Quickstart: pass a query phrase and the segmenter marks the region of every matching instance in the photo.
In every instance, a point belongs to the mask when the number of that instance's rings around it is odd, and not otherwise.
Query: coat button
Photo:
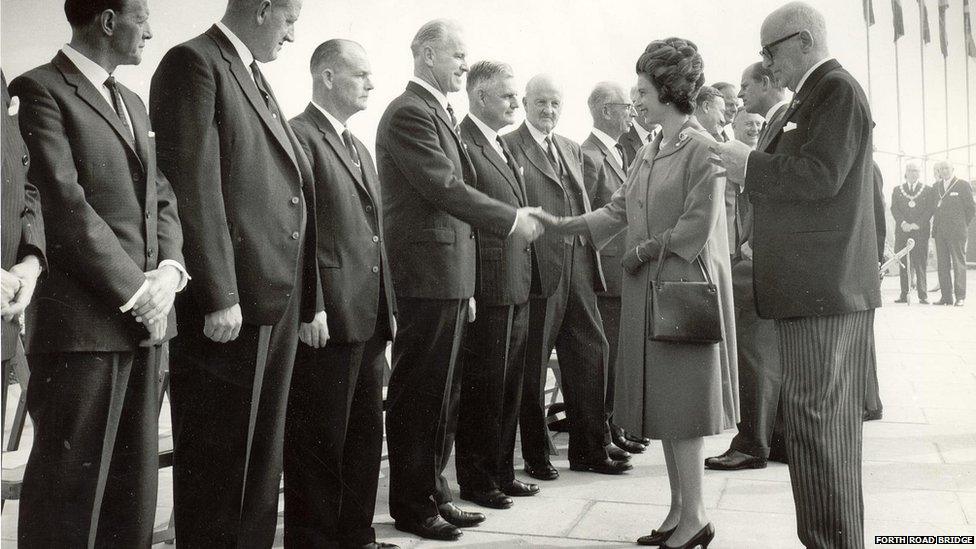
[[[22,162],[24,166],[28,166],[29,164],[29,156],[28,154],[24,154],[22,157]]]
[[[470,238],[473,239],[475,239],[475,235],[473,232],[471,235],[470,233]]]
[[[379,237],[375,235],[372,238],[372,240],[374,243],[378,243],[379,241]]]
[[[524,251],[527,253],[531,252],[531,247],[526,247]]]
[[[296,196],[291,198],[291,203],[296,205],[299,204],[300,200],[299,197]]]
[[[152,258],[154,254],[154,251],[151,247],[147,252],[147,257]]]
[[[150,212],[146,212],[145,215],[146,219],[150,219],[151,215]]]
[[[365,211],[368,212],[372,212],[372,208],[373,209],[371,205],[367,205],[365,208]]]
[[[377,266],[373,266],[371,270],[372,270],[373,273],[378,273],[379,271],[379,267]]]
[[[298,240],[300,235],[299,234],[297,231],[292,233],[291,238],[294,240]]]

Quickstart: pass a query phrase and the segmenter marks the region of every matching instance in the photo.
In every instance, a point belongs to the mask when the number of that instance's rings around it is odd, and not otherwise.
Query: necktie
[[[502,154],[502,156],[506,163],[510,164],[508,153],[507,149],[503,141],[500,136],[496,136],[496,141]]]
[[[446,109],[449,115],[451,121],[452,127],[457,132],[458,123],[452,106],[448,102]]]
[[[266,81],[255,60],[250,66],[255,83],[266,105],[271,112],[272,118],[276,119],[284,129],[285,123],[281,117],[280,111],[276,102],[270,92]]]
[[[104,85],[109,89],[112,99],[112,105],[124,128],[128,131],[129,137],[133,137],[134,135],[132,129],[123,109],[123,101],[114,76],[109,76]]]
[[[623,146],[616,142],[615,147],[618,154],[620,161],[620,167],[624,169],[626,162]]]
[[[356,166],[361,168],[361,162],[360,157],[349,130],[345,129],[342,134],[342,138],[352,161]]]
[[[561,164],[556,150],[553,141],[551,134],[546,136],[545,140],[546,142],[546,150],[548,158],[556,174],[561,177],[562,173]]]

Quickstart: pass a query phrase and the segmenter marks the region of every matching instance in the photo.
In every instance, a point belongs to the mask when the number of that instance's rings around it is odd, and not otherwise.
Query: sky
[[[703,57],[707,82],[728,81],[738,84],[743,68],[758,60],[759,30],[764,16],[783,3],[779,0],[700,0],[693,2],[641,0],[305,0],[293,44],[286,44],[277,61],[261,68],[272,85],[286,116],[300,114],[311,97],[308,59],[317,45],[330,38],[348,38],[363,44],[371,60],[374,86],[368,109],[350,119],[350,130],[370,145],[374,142],[376,125],[387,104],[402,91],[413,70],[409,43],[420,24],[440,16],[457,20],[465,30],[469,62],[488,58],[511,63],[521,84],[540,71],[554,75],[564,87],[564,108],[557,132],[579,141],[587,136],[591,123],[585,100],[594,83],[604,80],[617,81],[627,89],[635,82],[634,63],[649,41],[676,35],[696,42]],[[976,147],[965,145],[976,140],[976,100],[966,115],[966,69],[969,65],[969,94],[976,96],[976,59],[966,58],[962,49],[962,0],[952,0],[946,17],[951,53],[944,66],[938,43],[937,0],[927,0],[934,42],[920,50],[918,4],[912,0],[903,0],[906,35],[898,41],[898,80],[897,85],[890,2],[875,1],[876,24],[870,29],[870,85],[877,154],[889,189],[900,181],[897,151],[913,156],[962,147],[950,155],[960,176],[966,177],[968,156],[976,163]],[[61,0],[0,0],[0,62],[8,79],[48,61],[70,36]],[[140,65],[117,70],[118,79],[147,99],[152,72],[167,49],[201,33],[222,16],[225,0],[149,0],[153,34]],[[827,18],[829,46],[833,55],[868,89],[868,44],[860,0],[810,0]],[[463,92],[451,96],[451,103],[462,114],[468,103]],[[925,181],[932,182],[930,164]],[[974,136],[967,139],[967,122]]]

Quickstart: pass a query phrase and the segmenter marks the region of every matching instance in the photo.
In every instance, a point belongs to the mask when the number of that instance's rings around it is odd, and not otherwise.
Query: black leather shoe
[[[643,453],[647,447],[644,444],[627,439],[623,437],[613,437],[612,435],[613,445],[623,450],[632,454],[636,454]]]
[[[701,549],[706,549],[714,537],[715,531],[711,523],[708,523],[687,542],[680,546],[671,546],[666,544],[662,544],[661,547],[665,549],[692,549],[697,547]]]
[[[448,541],[454,541],[461,537],[462,533],[458,528],[448,523],[439,516],[435,516],[418,521],[396,521],[394,525],[397,530],[413,534],[426,539],[430,539]]]
[[[621,461],[625,462],[631,460],[631,454],[613,444],[606,446],[607,456],[612,460]]]
[[[661,546],[675,530],[675,528],[661,531],[653,530],[651,534],[638,538],[637,543],[638,545],[647,546]]]
[[[929,304],[929,301],[926,299],[928,298],[920,297],[919,299],[919,303],[922,304]]]
[[[574,471],[589,472],[612,475],[618,475],[632,469],[632,464],[622,461],[613,460],[607,458],[588,462],[580,462],[570,463],[570,469]]]
[[[765,458],[753,456],[730,448],[723,454],[719,456],[706,458],[704,463],[706,468],[716,470],[733,470],[756,469],[766,468],[768,462]]]
[[[862,421],[873,421],[882,419],[883,415],[883,409],[876,410],[864,410],[862,414]]]
[[[524,471],[530,476],[536,479],[546,481],[551,480],[555,480],[559,475],[558,471],[549,462],[539,465],[531,464],[527,461],[524,466]]]
[[[900,297],[894,301],[894,303],[905,304],[903,303],[908,303],[907,297],[903,297],[905,296],[901,297]]]
[[[486,517],[481,513],[464,511],[457,507],[452,503],[448,502],[438,506],[438,511],[441,517],[449,523],[459,528],[472,527],[477,525],[484,521]]]
[[[622,448],[632,453],[638,453],[623,447],[617,441],[618,438],[627,441],[640,444],[646,447],[651,443],[650,439],[645,437],[633,435],[612,422],[609,422],[609,426],[613,442]]]
[[[516,497],[521,497],[532,496],[539,493],[540,489],[537,484],[529,483],[525,483],[517,479],[515,479],[509,484],[501,488],[502,492],[509,496]]]
[[[484,507],[499,509],[505,509],[510,508],[514,504],[513,500],[499,490],[495,489],[483,491],[461,489],[460,498]]]
[[[355,549],[399,549],[398,545],[387,543],[375,541],[373,542],[359,546],[355,546]]]

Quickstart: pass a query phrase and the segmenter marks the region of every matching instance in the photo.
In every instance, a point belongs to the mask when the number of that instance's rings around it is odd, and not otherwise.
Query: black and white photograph
[[[854,549],[879,546],[976,545],[976,295],[976,199],[976,0],[492,0],[0,0],[2,304],[2,498],[0,548],[341,549],[567,547]]]

